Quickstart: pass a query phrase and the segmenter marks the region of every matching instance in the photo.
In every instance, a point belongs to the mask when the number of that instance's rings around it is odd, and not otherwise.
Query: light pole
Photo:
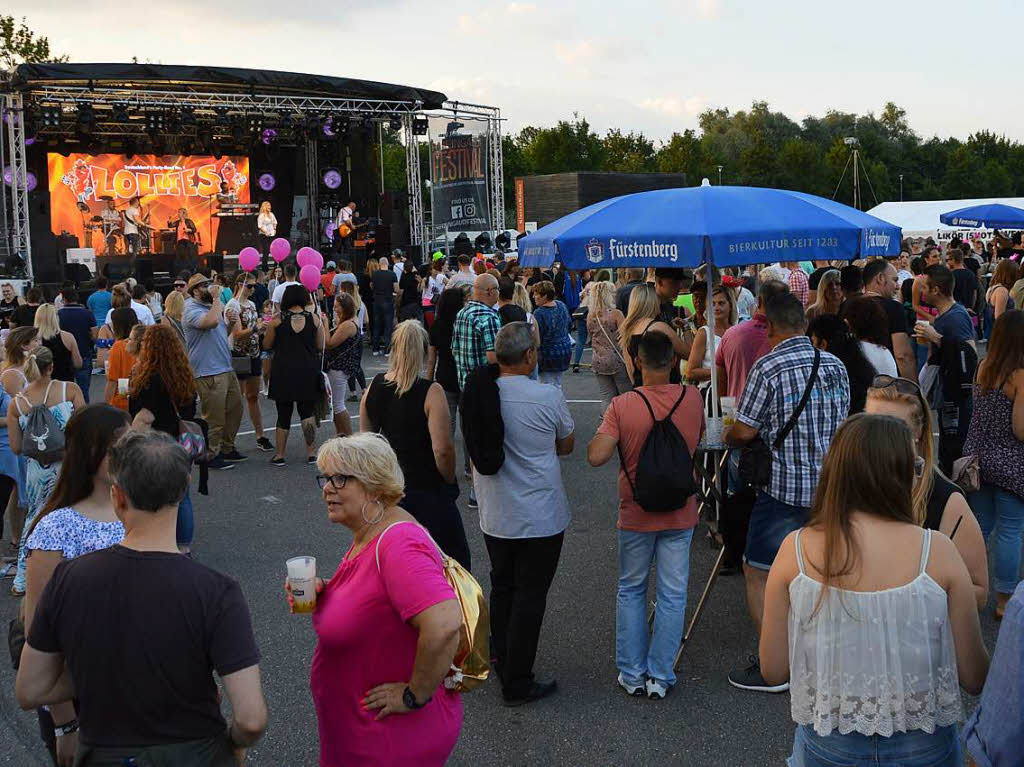
[[[903,178],[904,178],[903,174],[899,174],[900,190],[900,200],[902,203],[903,199]]]
[[[718,176],[718,180],[720,187],[722,184],[722,171],[724,166],[722,165],[717,165]]]

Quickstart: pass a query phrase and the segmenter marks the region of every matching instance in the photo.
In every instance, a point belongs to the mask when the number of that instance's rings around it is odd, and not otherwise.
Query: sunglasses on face
[[[186,283],[175,283],[174,286],[175,289],[182,289],[186,287]]]
[[[255,283],[251,284],[246,284],[244,287],[249,290],[251,290],[255,289],[256,285]]]

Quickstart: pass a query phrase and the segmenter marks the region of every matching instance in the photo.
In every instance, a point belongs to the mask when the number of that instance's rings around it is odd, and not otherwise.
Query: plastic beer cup
[[[736,403],[736,397],[721,397],[720,401],[723,420],[723,426],[728,427],[735,423]]]
[[[313,611],[316,603],[316,558],[308,556],[301,556],[287,560],[286,564],[295,613],[308,613]]]

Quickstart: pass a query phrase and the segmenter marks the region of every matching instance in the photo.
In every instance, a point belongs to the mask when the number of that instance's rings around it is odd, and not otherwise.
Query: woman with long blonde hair
[[[711,346],[708,342],[707,325],[701,325],[695,332],[685,370],[687,379],[695,383],[702,389],[709,388],[711,376]],[[720,284],[712,288],[711,306],[715,322],[714,330],[716,349],[720,345],[725,332],[738,321],[738,313],[735,294],[732,289]]]
[[[21,326],[10,330],[5,341],[5,357],[2,370],[0,374],[0,381],[5,391],[13,397],[38,376],[38,370],[30,354],[40,346],[39,333],[38,329],[33,326]]]
[[[421,377],[429,338],[421,323],[413,319],[399,323],[392,336],[388,371],[375,376],[365,391],[360,407],[360,431],[379,432],[388,440],[397,455],[405,480],[405,491],[402,506],[426,528],[441,548],[469,569],[470,554],[461,517],[455,502],[458,492],[455,482],[455,452],[451,435],[449,410],[442,385]]]
[[[51,303],[43,303],[37,310],[34,321],[34,325],[39,331],[40,343],[52,352],[54,359],[52,376],[54,380],[69,381],[75,381],[75,371],[82,367],[82,359],[76,339],[71,333],[60,329],[56,307]]]
[[[640,370],[636,363],[640,338],[647,332],[660,332],[666,335],[671,341],[677,358],[669,378],[672,383],[680,383],[682,378],[678,362],[688,354],[688,347],[671,326],[660,320],[661,304],[653,285],[646,283],[636,286],[630,293],[628,311],[620,328],[620,347],[628,374],[634,388],[642,386],[642,379]]]
[[[164,302],[164,312],[161,323],[170,327],[175,330],[182,343],[185,344],[184,332],[182,322],[185,302],[184,297],[179,291],[175,290],[169,293]]]
[[[958,550],[949,539],[917,524],[912,499],[917,459],[913,437],[905,422],[893,416],[858,414],[847,419],[834,434],[820,477],[807,526],[786,536],[770,570],[766,587],[759,655],[761,671],[767,684],[780,685],[791,680],[791,714],[796,726],[791,764],[897,764],[913,753],[915,763],[937,767],[964,763],[957,723],[963,716],[960,688],[975,696],[981,691],[989,666],[970,577]]]
[[[815,301],[807,307],[805,314],[808,322],[822,315],[829,314],[838,315],[843,299],[841,284],[841,272],[837,269],[830,269],[821,275],[816,294]]]
[[[911,430],[920,472],[916,475],[912,495],[914,521],[923,527],[940,532],[953,540],[966,565],[974,587],[979,609],[984,608],[988,598],[988,564],[984,538],[978,522],[961,490],[946,478],[936,466],[931,426],[932,418],[931,411],[917,384],[909,380],[886,375],[877,375],[868,390],[864,413],[894,416],[904,421]]]
[[[631,389],[630,381],[627,373],[624,357],[619,348],[619,330],[625,319],[624,315],[615,306],[615,285],[609,281],[602,280],[589,283],[587,287],[590,298],[590,305],[587,317],[587,330],[592,346],[592,369],[596,377],[603,404],[603,410],[607,408],[613,398]]]

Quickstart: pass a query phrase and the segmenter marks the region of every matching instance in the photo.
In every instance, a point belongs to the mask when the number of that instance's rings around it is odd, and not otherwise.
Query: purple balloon
[[[241,250],[238,259],[239,266],[243,271],[250,272],[254,270],[258,267],[260,260],[260,252],[255,248],[250,246]]]
[[[291,245],[287,239],[279,237],[273,240],[270,245],[270,252],[271,256],[276,263],[280,263],[288,257],[291,251]]]
[[[304,287],[312,293],[319,287],[321,275],[319,270],[314,264],[307,264],[301,268],[299,276],[300,281]]]

